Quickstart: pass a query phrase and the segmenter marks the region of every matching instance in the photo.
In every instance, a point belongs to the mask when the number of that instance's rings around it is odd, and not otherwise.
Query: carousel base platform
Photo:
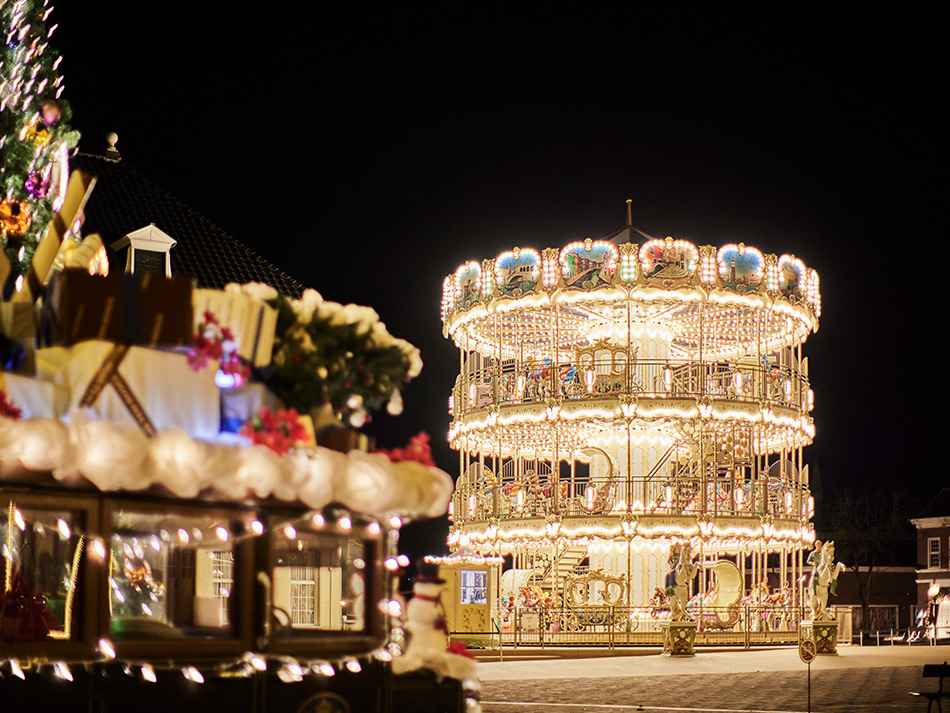
[[[687,657],[695,655],[695,647],[697,623],[689,621],[664,622],[661,626],[663,645],[663,653],[673,657]]]
[[[818,655],[837,655],[837,646],[839,623],[835,620],[803,620],[801,625],[802,629],[801,635],[803,639],[810,639],[814,641],[816,645]]]

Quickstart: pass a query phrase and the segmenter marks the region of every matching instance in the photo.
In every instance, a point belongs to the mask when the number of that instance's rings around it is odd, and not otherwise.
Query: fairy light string
[[[62,680],[73,681],[72,669],[94,667],[116,662],[127,675],[137,675],[147,682],[156,682],[159,673],[176,672],[197,685],[212,677],[250,676],[270,672],[286,683],[300,682],[308,677],[332,677],[338,672],[358,673],[372,661],[388,662],[401,654],[406,636],[397,621],[402,613],[400,603],[392,597],[396,589],[395,576],[410,563],[404,555],[386,557],[383,571],[390,573],[378,607],[385,617],[386,639],[378,647],[358,653],[348,652],[332,656],[295,656],[269,651],[247,651],[232,659],[219,657],[214,661],[163,661],[118,655],[116,647],[109,638],[100,639],[93,654],[76,658],[59,658],[54,649],[41,655],[0,659],[0,672],[5,670],[15,677],[25,678],[27,674],[40,674],[47,669]],[[243,532],[234,532],[220,525],[208,527],[219,541],[233,544],[256,538],[293,539],[303,532],[326,532],[360,537],[360,532],[378,541],[385,547],[394,546],[405,518],[394,514],[384,521],[334,507],[320,512],[309,512],[265,526],[257,517],[246,522]],[[83,553],[101,563],[108,557],[111,571],[113,558],[98,535],[68,524],[60,518],[56,528],[61,537],[78,539],[71,560],[69,583],[70,594],[76,591]],[[6,576],[10,577],[12,559],[17,551],[13,529],[22,530],[30,526],[12,499],[8,505],[6,547],[11,556],[6,557]],[[51,633],[51,639],[66,640],[71,639],[72,599],[67,603],[65,631]]]
[[[5,41],[0,53],[0,241],[11,266],[11,278],[15,280],[26,273],[37,245],[46,233],[49,223],[65,197],[65,178],[69,176],[68,155],[78,144],[79,133],[68,124],[72,115],[69,103],[62,98],[65,86],[59,71],[62,58],[48,43],[59,25],[46,26],[53,8],[49,1],[15,0],[0,4],[0,23]]]

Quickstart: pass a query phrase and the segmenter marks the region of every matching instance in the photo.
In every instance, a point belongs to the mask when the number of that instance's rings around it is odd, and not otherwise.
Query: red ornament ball
[[[61,114],[58,104],[54,100],[48,99],[41,102],[41,110],[43,123],[47,126],[50,126],[60,120]]]

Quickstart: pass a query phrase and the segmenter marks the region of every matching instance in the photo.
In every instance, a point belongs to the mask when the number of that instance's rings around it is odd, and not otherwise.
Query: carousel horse
[[[821,557],[809,582],[808,591],[808,603],[811,610],[813,621],[828,621],[828,613],[826,609],[828,600],[829,590],[834,593],[838,576],[846,567],[842,562],[834,563],[834,541],[826,543],[821,552]]]
[[[671,621],[693,621],[692,617],[687,613],[687,608],[689,583],[696,575],[702,566],[692,560],[690,544],[687,542],[682,545],[678,560],[673,571],[674,589],[673,596],[671,600]]]

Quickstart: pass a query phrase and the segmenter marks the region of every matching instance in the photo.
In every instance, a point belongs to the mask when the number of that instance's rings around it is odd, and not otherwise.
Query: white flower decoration
[[[264,283],[256,282],[243,284],[231,283],[225,286],[225,292],[235,292],[244,294],[260,302],[267,302],[277,298],[278,292],[275,288]]]
[[[295,313],[298,321],[304,324],[309,324],[312,320],[314,314],[324,302],[320,293],[312,289],[306,289],[299,300],[292,300],[291,306]]]

